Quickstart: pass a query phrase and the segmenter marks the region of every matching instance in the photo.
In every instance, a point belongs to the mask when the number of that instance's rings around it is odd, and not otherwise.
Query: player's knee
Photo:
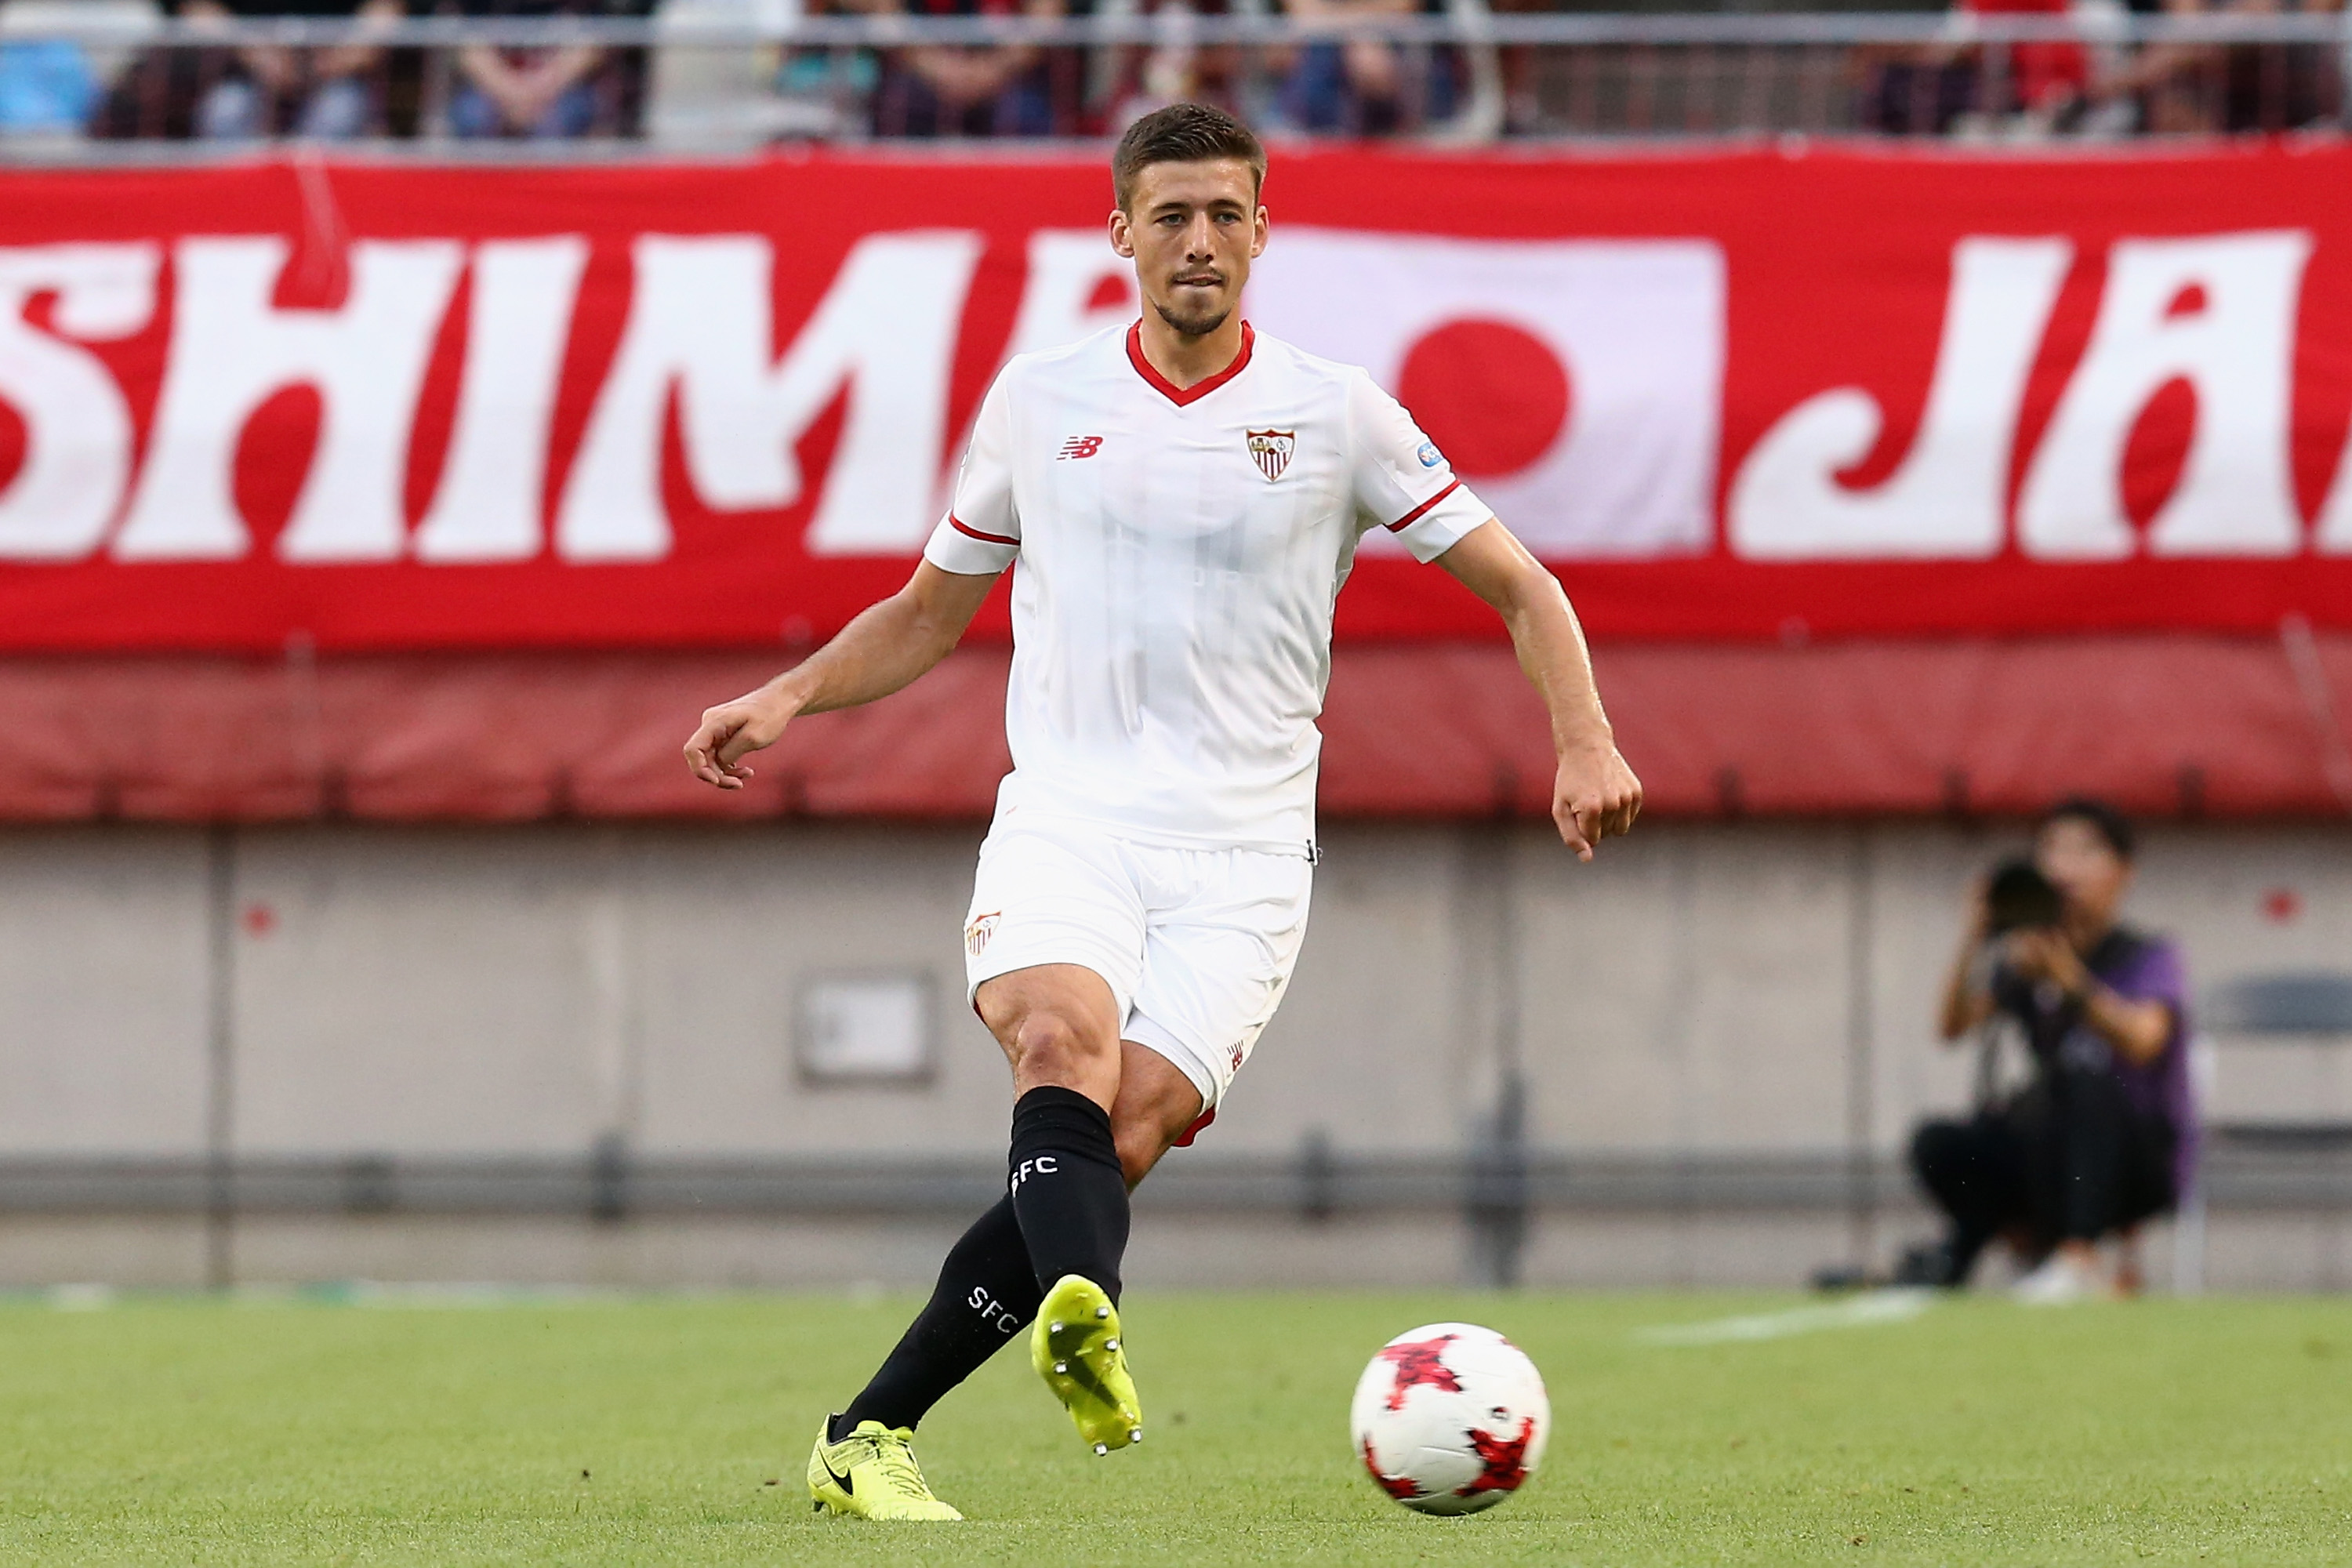
[[[1095,1077],[1106,1063],[1116,1059],[1117,1040],[1097,1041],[1067,1017],[1055,1012],[1038,1011],[1023,1018],[1014,1031],[1012,1052],[1017,1071],[1031,1080],[1074,1084],[1078,1079]]]

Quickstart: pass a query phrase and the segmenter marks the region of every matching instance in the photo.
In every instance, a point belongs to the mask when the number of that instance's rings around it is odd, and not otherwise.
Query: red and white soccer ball
[[[1503,1335],[1484,1327],[1446,1321],[1415,1329],[1390,1342],[1370,1362],[1359,1382],[1350,1411],[1357,1454],[1377,1485],[1404,1507],[1426,1513],[1456,1515],[1491,1508],[1522,1485],[1540,1462],[1551,1419],[1542,1378],[1530,1360]]]

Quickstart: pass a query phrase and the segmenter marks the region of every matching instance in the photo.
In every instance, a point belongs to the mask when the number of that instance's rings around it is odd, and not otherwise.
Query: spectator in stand
[[[873,103],[873,125],[877,135],[926,138],[947,136],[1038,137],[1076,132],[1074,98],[1057,105],[1046,51],[1028,46],[977,47],[929,45],[892,51],[885,57]],[[1063,0],[884,0],[876,7],[883,13],[924,16],[1005,16],[1019,13],[1052,19],[1068,14]]]
[[[1543,50],[1534,46],[1521,45],[1503,47],[1497,55],[1504,97],[1504,133],[1513,135],[1541,134],[1546,128],[1538,88]],[[1491,12],[1500,15],[1524,15],[1555,10],[1559,0],[1488,0]]]
[[[1964,47],[1939,46],[1881,57],[1859,116],[1866,128],[1902,134],[1943,134],[1965,128],[1985,130],[2002,125],[2029,134],[2073,129],[2080,121],[2089,98],[2090,56],[2082,45],[2069,40]],[[2069,15],[2072,0],[1959,0],[1959,10],[1983,16]]]
[[[196,99],[191,130],[201,139],[241,140],[278,133],[338,141],[366,135],[381,122],[381,72],[385,50],[373,44],[352,43],[324,49],[299,50],[271,44],[235,48],[225,70],[212,74]],[[376,22],[396,22],[404,14],[402,0],[180,0],[178,15],[197,21],[294,16],[332,19],[355,17]]]
[[[1455,97],[1454,63],[1451,53],[1360,37],[1307,44],[1298,48],[1279,96],[1280,117],[1293,130],[1376,135],[1425,125],[1451,115]],[[1308,24],[1367,16],[1413,16],[1427,8],[1418,0],[1285,0],[1287,14]]]
[[[803,106],[806,129],[797,126],[785,132],[818,138],[838,134],[870,121],[872,95],[879,79],[879,58],[872,48],[800,47],[784,49],[780,58],[775,86],[781,99]],[[812,16],[864,15],[872,8],[862,0],[806,0],[802,14]]]
[[[2214,131],[2276,132],[2334,121],[2340,116],[2344,86],[2340,61],[2325,44],[2209,46],[2166,42],[2143,47],[2098,84],[2098,94],[2116,127],[2174,133]],[[2133,12],[2183,16],[2204,14],[2255,16],[2291,9],[2324,14],[2338,8],[2333,0],[2232,0],[2209,5],[2198,0],[2128,0]]]
[[[1141,116],[1181,101],[1202,102],[1239,115],[1243,108],[1237,92],[1241,51],[1232,45],[1202,45],[1180,32],[1173,40],[1149,47],[1124,46],[1106,51],[1108,80],[1102,131],[1115,136]],[[1141,14],[1182,16],[1228,15],[1227,0],[1139,0],[1136,9]]]
[[[2172,942],[2117,923],[2117,910],[2131,880],[2136,841],[2130,825],[2108,805],[2077,798],[2053,808],[2037,831],[2033,858],[2049,908],[1998,935],[1993,897],[1982,891],[1944,994],[1940,1028],[1946,1041],[1957,1041],[2001,1014],[2021,1025],[2036,1070],[2032,1086],[2008,1103],[1984,1106],[1971,1121],[1931,1121],[1918,1130],[1911,1148],[1915,1173],[1952,1225],[1946,1247],[1906,1264],[1906,1277],[1955,1287],[1965,1283],[1985,1245],[2007,1233],[2036,1266],[2016,1287],[2021,1300],[2052,1304],[2137,1288],[2137,1262],[2128,1256],[2116,1279],[2102,1274],[2096,1248],[2105,1238],[2128,1239],[2141,1221],[2172,1207],[2183,1184],[2192,1126],[2186,1060],[2187,998],[2183,962]]]
[[[92,66],[79,45],[63,38],[0,43],[0,138],[33,136],[71,136],[79,133],[89,120],[99,96],[99,86]],[[0,9],[24,13],[36,8],[8,0],[0,0]]]
[[[1990,47],[1984,53],[1985,81],[1979,94],[1979,112],[1992,116],[2016,115],[2022,130],[2045,132],[2071,128],[2084,109],[2090,79],[2090,58],[2084,46],[2075,41],[2038,41]],[[2071,0],[1964,0],[1963,8],[1979,16],[2044,16],[2062,18],[2071,14]]]
[[[2304,43],[2238,46],[2228,49],[2222,71],[2221,116],[2225,131],[2274,132],[2320,126],[2335,127],[2342,121],[2345,88],[2343,70],[2347,56],[2338,45]],[[2303,0],[2291,5],[2276,0],[2239,0],[2224,8],[2234,14],[2267,14],[2288,9],[2326,14],[2341,8],[2334,0]]]
[[[2219,119],[2212,98],[2219,51],[2197,45],[2161,43],[2140,47],[2102,77],[2095,89],[2102,123],[2119,131],[2139,130],[2164,133],[2200,132],[2218,129]],[[2209,9],[2200,0],[2126,0],[2130,13],[2138,16],[2196,16]]]
[[[572,139],[588,135],[606,118],[603,77],[609,60],[605,49],[583,44],[536,48],[512,48],[474,44],[459,50],[456,60],[460,80],[448,106],[449,129],[460,138]],[[599,9],[581,0],[457,0],[461,15],[481,19],[539,18],[591,14]]]

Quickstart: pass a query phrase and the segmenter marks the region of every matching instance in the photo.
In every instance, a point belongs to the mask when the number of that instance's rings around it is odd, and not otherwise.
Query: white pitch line
[[[1773,1313],[1734,1317],[1687,1324],[1654,1326],[1635,1331],[1634,1338],[1646,1344],[1682,1346],[1767,1341],[1822,1331],[1863,1327],[1908,1321],[1922,1314],[1933,1304],[1935,1291],[1923,1288],[1875,1289],[1837,1305],[1806,1307]]]

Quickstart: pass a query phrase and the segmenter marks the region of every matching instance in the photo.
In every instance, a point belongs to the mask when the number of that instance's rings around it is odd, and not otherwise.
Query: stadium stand
[[[1369,0],[1308,0],[1293,7],[1111,4],[1085,9],[943,0],[920,7],[735,0],[481,0],[416,13],[385,29],[396,0],[365,10],[233,8],[207,0],[167,20],[136,0],[6,0],[0,16],[0,125],[22,152],[26,132],[56,153],[80,130],[104,138],[184,139],[202,133],[208,102],[221,130],[434,141],[518,128],[491,100],[538,95],[512,75],[533,54],[584,74],[535,124],[547,133],[708,148],[802,140],[1028,138],[1103,134],[1179,92],[1218,99],[1281,133],[1314,136],[1434,135],[1458,142],[1537,137],[1882,133],[2001,141],[2290,132],[2343,122],[2346,37],[2340,10],[2177,5],[2151,14],[2112,5],[1969,5],[1949,13],[1590,13],[1436,0],[1424,9]],[[352,84],[328,96],[306,132],[292,93],[299,79]],[[263,66],[273,83],[268,116],[247,89]]]

